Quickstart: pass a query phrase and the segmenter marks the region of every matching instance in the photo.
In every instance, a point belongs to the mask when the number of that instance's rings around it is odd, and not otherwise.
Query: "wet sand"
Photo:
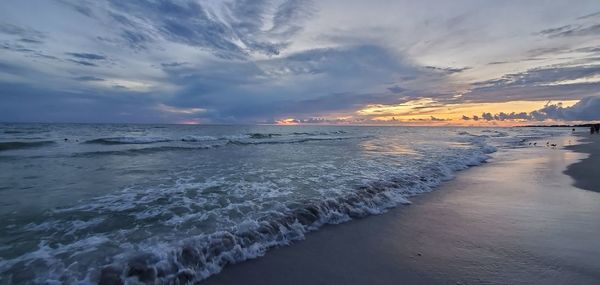
[[[590,155],[585,159],[584,159],[579,162],[569,165],[565,173],[575,179],[575,183],[574,184],[576,187],[592,191],[600,192],[600,135],[588,135],[582,140],[582,144],[567,147],[567,149],[577,152]]]
[[[435,192],[412,198],[413,204],[396,208],[382,215],[370,217],[339,225],[327,226],[291,246],[271,250],[263,257],[227,267],[223,272],[206,280],[201,284],[600,284],[600,193],[576,188],[573,184],[586,188],[598,189],[591,179],[587,180],[581,171],[589,171],[592,163],[597,163],[600,142],[596,139],[595,146],[579,146],[571,148],[582,152],[594,151],[595,162],[589,159],[572,165],[567,172],[578,180],[574,180],[563,173],[568,165],[588,156],[570,150],[541,147],[529,148],[497,153],[490,163],[461,172],[457,178],[444,184]]]

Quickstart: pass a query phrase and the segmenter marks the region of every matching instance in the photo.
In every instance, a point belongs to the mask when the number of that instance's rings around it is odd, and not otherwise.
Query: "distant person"
[[[591,126],[590,127],[590,134],[592,134],[592,136],[595,132],[595,126],[593,125]]]
[[[594,125],[595,131],[595,133],[598,133],[596,134],[600,133],[600,124],[596,124]]]

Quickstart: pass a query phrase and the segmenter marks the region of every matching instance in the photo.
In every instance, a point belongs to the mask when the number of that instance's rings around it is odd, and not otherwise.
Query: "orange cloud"
[[[529,113],[542,108],[547,105],[549,101],[517,101],[490,103],[443,103],[430,98],[421,98],[398,104],[373,104],[365,106],[351,114],[342,117],[338,114],[327,115],[319,118],[304,119],[286,118],[276,122],[280,125],[311,124],[350,124],[395,125],[441,126],[450,125],[460,126],[479,125],[509,126],[527,123],[527,120],[517,118],[506,120],[499,120],[487,121],[483,119],[473,120],[474,115],[481,119],[483,113],[497,114],[502,113]],[[573,106],[578,100],[561,101],[562,106],[567,107]]]

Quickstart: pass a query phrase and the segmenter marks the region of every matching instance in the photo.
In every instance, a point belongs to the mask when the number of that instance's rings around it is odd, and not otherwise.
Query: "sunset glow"
[[[600,3],[594,0],[570,1],[523,1],[517,2],[495,1],[342,1],[240,1],[236,0],[214,1],[187,0],[175,1],[38,1],[34,10],[25,0],[0,3],[0,97],[0,121],[23,122],[102,122],[296,125],[303,124],[490,125],[503,125],[570,123],[600,120]]]

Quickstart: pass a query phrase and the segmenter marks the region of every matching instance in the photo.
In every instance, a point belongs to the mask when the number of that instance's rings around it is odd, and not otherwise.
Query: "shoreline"
[[[579,153],[583,153],[588,155],[588,157],[581,160],[568,166],[564,173],[574,178],[574,186],[581,189],[597,192],[600,192],[600,135],[587,135],[581,140],[581,144],[565,147],[569,150]]]
[[[533,148],[513,150],[500,154],[487,164],[463,171],[453,180],[445,182],[434,192],[411,198],[413,205],[391,209],[385,214],[368,217],[337,225],[329,225],[307,235],[306,239],[290,246],[271,249],[263,257],[228,266],[220,273],[203,280],[200,284],[387,284],[395,283],[418,284],[558,284],[566,283],[593,284],[600,282],[600,243],[592,237],[600,235],[600,225],[595,219],[600,213],[600,194],[573,188],[571,178],[565,174],[574,165],[581,164],[584,170],[592,163],[585,159],[570,148],[593,152],[598,148],[572,146],[565,149]],[[575,171],[576,186],[582,171]]]

